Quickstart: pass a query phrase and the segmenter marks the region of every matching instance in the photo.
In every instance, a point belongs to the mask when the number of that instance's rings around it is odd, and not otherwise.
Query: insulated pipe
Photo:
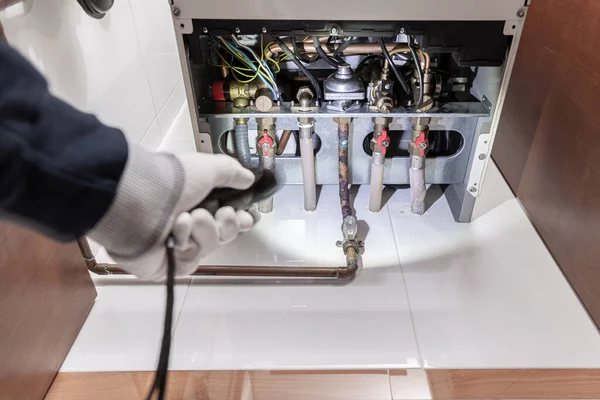
[[[387,126],[392,119],[377,117],[373,118],[374,126],[372,145],[373,152],[372,154],[370,180],[369,211],[374,212],[378,212],[381,210],[383,187],[385,155],[389,142],[389,138],[387,135]]]
[[[270,197],[258,202],[258,210],[263,213],[269,213],[273,211],[273,197]],[[262,156],[261,158],[262,164],[262,168],[267,169],[273,171],[275,168],[275,156]]]
[[[425,175],[425,167],[426,155],[429,149],[429,143],[428,139],[430,118],[419,117],[417,118],[412,118],[413,125],[411,131],[411,141],[409,145],[410,162],[409,173],[411,196],[411,212],[418,215],[424,214],[425,210],[425,198],[426,194]]]
[[[251,155],[249,146],[248,129],[248,119],[244,118],[236,118],[235,133],[236,152],[238,159],[242,165],[247,168],[251,168]]]
[[[425,210],[425,198],[426,194],[425,175],[424,162],[425,164],[425,157],[417,156],[410,156],[410,168],[409,172],[410,180],[411,206],[411,212],[418,215],[424,214]]]
[[[310,118],[299,118],[298,122],[300,143],[300,150],[302,166],[304,197],[304,209],[307,211],[314,211],[317,206],[316,175],[314,149],[312,138],[313,134],[314,120]]]
[[[275,167],[275,157],[277,150],[275,119],[273,118],[257,118],[258,132],[258,139],[257,146],[260,159],[260,164],[263,169],[274,171]],[[263,213],[270,213],[273,209],[273,197],[266,198],[258,203],[258,210]]]

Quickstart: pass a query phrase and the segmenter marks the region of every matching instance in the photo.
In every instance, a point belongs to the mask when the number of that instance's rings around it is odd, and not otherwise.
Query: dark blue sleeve
[[[35,68],[16,51],[0,41],[0,218],[16,220],[60,240],[70,240],[82,236],[96,224],[106,212],[115,196],[118,183],[126,163],[128,151],[126,139],[121,131],[105,126],[92,115],[80,112],[50,94],[45,80]]]

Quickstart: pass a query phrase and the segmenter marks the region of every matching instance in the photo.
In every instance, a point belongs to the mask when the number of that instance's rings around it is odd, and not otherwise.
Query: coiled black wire
[[[409,95],[411,94],[410,88],[404,78],[400,73],[393,61],[385,45],[383,37],[379,37],[379,42],[382,52],[395,76],[405,93]]]
[[[313,57],[310,57],[301,53],[298,48],[297,43],[296,37],[292,37],[292,45],[294,53],[299,59],[301,61],[307,63],[313,63],[319,59],[319,56],[317,55]]]
[[[317,38],[316,36],[312,38],[313,42],[313,44],[320,58],[324,60],[333,67],[337,69],[339,63],[337,62],[333,59],[329,57],[323,49],[320,42],[318,36]]]
[[[411,111],[417,111],[421,107],[423,103],[424,93],[424,81],[423,72],[421,68],[420,62],[417,55],[415,50],[412,44],[412,37],[408,35],[408,45],[417,70],[419,81],[419,96],[417,102]]]
[[[279,38],[275,37],[274,40],[280,47],[285,54],[289,57],[305,76],[308,78],[315,90],[316,96],[319,101],[322,101],[323,99],[322,91],[319,85],[318,81],[308,70],[302,63],[295,54],[293,54],[287,45]]]

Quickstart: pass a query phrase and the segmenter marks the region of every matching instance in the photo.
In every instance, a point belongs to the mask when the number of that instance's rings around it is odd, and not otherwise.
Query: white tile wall
[[[81,9],[76,1],[54,0],[35,1],[28,14],[9,17],[5,15],[2,20],[9,41],[37,66],[48,79],[52,91],[78,108],[96,114],[104,123],[121,128],[129,140],[152,150],[156,150],[184,101],[182,86],[177,90],[181,75],[174,35],[168,4],[165,0],[123,0],[115,2],[113,9],[101,20],[90,18]]]

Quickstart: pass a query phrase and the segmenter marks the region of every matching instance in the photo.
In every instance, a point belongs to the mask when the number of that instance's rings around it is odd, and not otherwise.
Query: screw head
[[[261,149],[268,150],[270,146],[269,145],[268,143],[263,143],[261,147],[263,148]]]
[[[517,13],[517,15],[519,18],[523,18],[525,15],[525,11],[524,9],[520,9]]]
[[[469,192],[473,193],[477,192],[477,189],[475,187],[471,187],[470,189],[469,187]]]
[[[235,28],[235,33],[238,34],[241,32],[240,28],[238,27]]]
[[[392,86],[388,83],[386,84],[385,84],[384,88],[389,90],[391,87]]]
[[[267,28],[266,27],[262,27],[261,31],[263,34],[267,33]]]
[[[333,35],[337,35],[338,33],[338,29],[334,27],[332,27],[330,33]]]
[[[202,32],[205,34],[209,33],[208,32],[208,28],[207,27],[203,27]]]
[[[177,17],[177,15],[178,17],[181,13],[179,8],[174,8],[173,11],[173,15]]]
[[[405,32],[405,28],[401,28],[400,31],[401,34],[405,34],[406,30]]]
[[[387,148],[389,145],[389,141],[385,140],[381,142],[381,146],[385,148]]]
[[[424,142],[423,142],[419,144],[419,148],[421,149],[425,149],[427,146],[428,145]]]
[[[344,139],[344,140],[341,141],[341,145],[344,147],[348,145],[348,141]]]

